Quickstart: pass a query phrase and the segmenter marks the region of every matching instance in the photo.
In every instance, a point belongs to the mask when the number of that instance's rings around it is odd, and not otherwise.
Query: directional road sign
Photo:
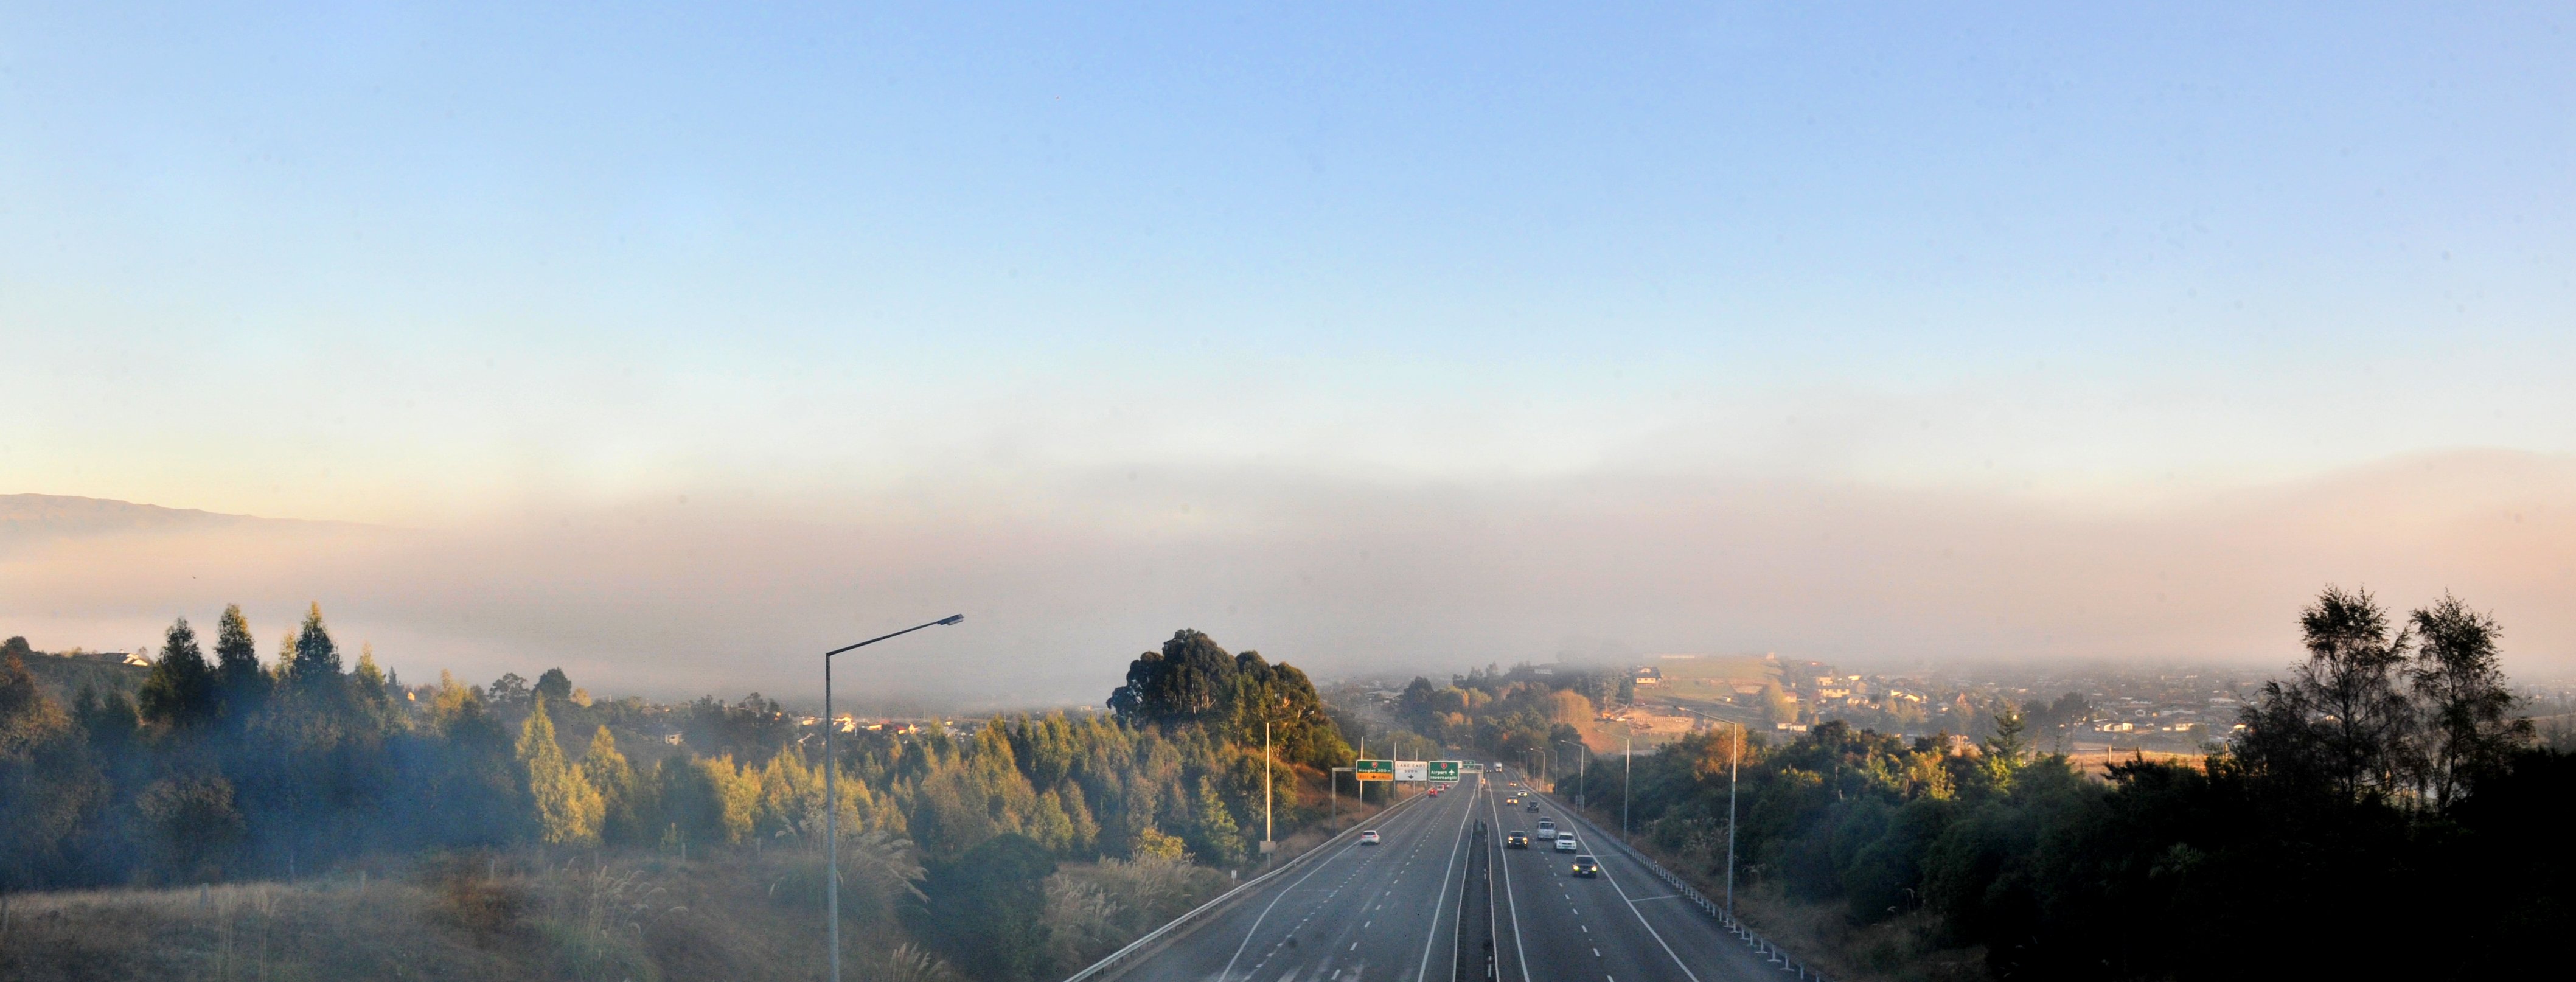
[[[1428,765],[1423,761],[1405,761],[1399,760],[1394,762],[1395,769],[1394,778],[1398,781],[1406,781],[1421,782],[1426,780]]]
[[[1442,761],[1429,761],[1427,771],[1428,781],[1437,784],[1455,784],[1460,780],[1461,762],[1454,760],[1444,760]]]
[[[1392,781],[1395,776],[1395,762],[1391,760],[1355,760],[1353,767],[1355,779],[1362,782],[1375,781]]]

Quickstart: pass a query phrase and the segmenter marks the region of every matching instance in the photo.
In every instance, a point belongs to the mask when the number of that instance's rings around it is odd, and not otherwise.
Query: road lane
[[[1484,798],[1488,816],[1502,831],[1523,830],[1534,836],[1528,850],[1506,850],[1497,866],[1498,932],[1509,937],[1499,970],[1503,982],[1770,982],[1785,974],[1746,951],[1745,945],[1695,908],[1656,898],[1669,892],[1658,878],[1606,842],[1591,842],[1592,829],[1572,823],[1553,800],[1542,797],[1540,814],[1500,804],[1511,783],[1506,777]],[[1575,832],[1583,846],[1579,853],[1560,853],[1534,837],[1538,818],[1552,818]],[[1574,855],[1594,855],[1603,868],[1600,878],[1579,878],[1570,872]]]
[[[1471,786],[1462,782],[1458,791],[1401,804],[1379,819],[1382,846],[1360,846],[1354,836],[1238,902],[1116,978],[1141,982],[1449,982],[1453,967],[1455,890],[1451,882],[1472,829]]]
[[[1474,824],[1481,819],[1491,830],[1497,982],[1770,982],[1787,976],[1690,904],[1671,898],[1661,879],[1607,842],[1591,842],[1594,829],[1573,823],[1553,799],[1544,798],[1538,815],[1500,804],[1511,785],[1507,775],[1495,773],[1468,778],[1439,799],[1414,799],[1380,816],[1381,846],[1334,845],[1113,978],[1141,982],[1476,982],[1455,978],[1455,917]],[[1534,831],[1543,816],[1572,828],[1603,869],[1598,879],[1572,876],[1572,857],[1535,841],[1527,851],[1500,848],[1506,831]]]

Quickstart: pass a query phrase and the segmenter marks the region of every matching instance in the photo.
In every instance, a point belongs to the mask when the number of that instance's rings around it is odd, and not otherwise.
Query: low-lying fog
[[[798,704],[816,698],[815,651],[954,612],[968,620],[842,660],[845,695],[865,706],[1096,704],[1133,656],[1185,625],[1324,676],[1586,653],[1768,650],[1861,665],[1949,659],[2204,659],[2270,666],[2295,658],[2294,612],[2326,582],[2365,585],[2401,609],[2451,590],[2504,622],[2510,668],[2527,673],[2566,668],[2576,619],[2563,600],[2576,574],[2576,460],[2496,451],[2408,456],[2314,480],[2090,512],[1990,495],[1645,476],[1376,487],[1257,472],[1115,475],[1001,496],[916,494],[818,507],[718,496],[552,511],[428,528],[231,520],[14,497],[0,526],[0,634],[26,634],[39,650],[133,648],[153,641],[174,615],[208,626],[226,602],[242,602],[267,648],[315,600],[348,646],[365,641],[408,682],[432,681],[443,667],[472,682],[559,665],[596,693],[737,696],[755,690]]]

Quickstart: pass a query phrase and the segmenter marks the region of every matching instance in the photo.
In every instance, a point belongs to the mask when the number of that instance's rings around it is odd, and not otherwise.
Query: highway
[[[1470,776],[1452,793],[1402,802],[1378,819],[1383,845],[1363,846],[1353,836],[1256,890],[1117,978],[1137,982],[1198,982],[1259,979],[1263,982],[1448,982],[1452,973],[1458,876],[1473,829],[1475,796],[1465,792],[1477,780]]]
[[[1569,872],[1574,856],[1536,842],[1527,850],[1501,848],[1506,830],[1534,830],[1540,817],[1567,821],[1551,801],[1537,815],[1501,802],[1511,791],[1510,779],[1486,780],[1472,774],[1443,796],[1404,802],[1378,819],[1383,845],[1336,844],[1194,925],[1169,946],[1108,977],[1137,982],[1470,982],[1455,978],[1456,919],[1475,826],[1480,819],[1492,830],[1493,902],[1490,916],[1496,941],[1498,982],[1768,982],[1789,977],[1669,890],[1650,871],[1612,849],[1582,849],[1600,860],[1603,876],[1579,879]]]
[[[1587,828],[1572,825],[1554,802],[1543,800],[1538,814],[1518,806],[1501,803],[1513,792],[1508,777],[1477,795],[1482,816],[1498,830],[1494,840],[1499,849],[1503,834],[1518,829],[1533,835],[1529,849],[1504,849],[1494,875],[1499,978],[1505,982],[1771,982],[1791,976],[1760,957],[1690,903],[1674,895],[1651,871],[1604,842],[1596,849]],[[1561,853],[1536,838],[1537,820],[1550,817],[1577,833],[1581,853]],[[1601,876],[1582,879],[1570,871],[1577,854],[1597,857]]]

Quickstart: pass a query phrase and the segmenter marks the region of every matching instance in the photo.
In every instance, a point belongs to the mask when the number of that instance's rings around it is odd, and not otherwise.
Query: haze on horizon
[[[2214,660],[2271,668],[2295,657],[2295,608],[2326,582],[2367,585],[2400,609],[2450,590],[2500,617],[2516,672],[2576,670],[2576,337],[2575,46],[2560,9],[2007,10],[1643,9],[752,11],[709,5],[620,12],[461,5],[284,11],[203,6],[0,10],[0,334],[11,390],[0,424],[0,490],[348,524],[91,531],[28,525],[0,536],[0,628],[47,647],[127,647],[239,600],[270,639],[310,600],[410,680],[564,667],[599,691],[805,694],[821,647],[956,611],[970,620],[880,656],[886,698],[1097,703],[1132,655],[1185,626],[1327,675],[1611,651],[1768,650],[1874,665],[1973,660]]]

